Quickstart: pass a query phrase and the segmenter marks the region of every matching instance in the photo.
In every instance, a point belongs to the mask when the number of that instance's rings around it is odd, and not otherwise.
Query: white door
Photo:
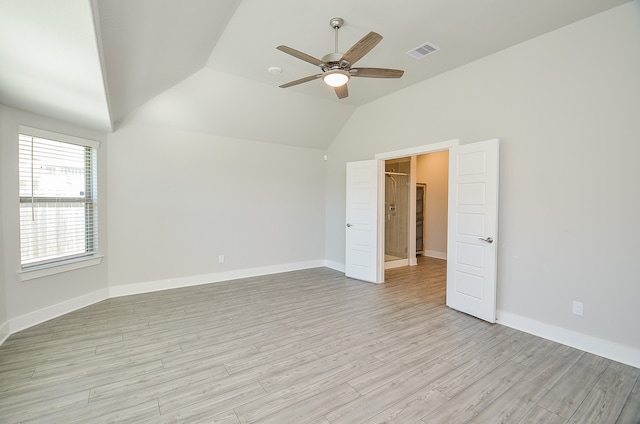
[[[369,160],[368,161],[348,162],[346,169],[346,236],[345,273],[347,277],[372,282],[382,282],[377,259],[378,254],[377,243],[378,221],[377,217],[378,185],[378,160]]]
[[[493,323],[496,318],[498,196],[499,141],[495,139],[486,141],[452,147],[449,152],[449,176],[447,270],[447,306]]]

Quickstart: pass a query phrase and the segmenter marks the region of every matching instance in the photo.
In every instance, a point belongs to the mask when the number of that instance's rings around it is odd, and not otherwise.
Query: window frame
[[[62,256],[24,264],[22,254],[22,244],[23,240],[22,225],[18,222],[18,228],[20,235],[19,243],[20,259],[20,268],[17,273],[23,281],[95,265],[100,263],[103,255],[99,253],[98,235],[99,223],[99,199],[93,191],[98,186],[98,175],[97,168],[100,143],[96,141],[20,125],[18,129],[18,139],[23,135],[45,139],[85,147],[85,198],[64,198],[65,202],[83,203],[85,210],[85,222],[90,222],[90,227],[85,229],[85,253],[80,253],[67,256]],[[19,204],[33,202],[34,196],[21,196],[19,192]],[[54,201],[60,198],[42,196],[37,198],[42,201]],[[92,214],[92,219],[87,219],[87,213]],[[20,165],[17,169],[20,173]]]

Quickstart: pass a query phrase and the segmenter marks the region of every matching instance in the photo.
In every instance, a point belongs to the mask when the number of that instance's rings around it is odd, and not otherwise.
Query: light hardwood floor
[[[290,423],[510,423],[640,423],[640,370],[499,325],[492,325],[444,307],[446,261],[422,258],[418,267],[389,269],[384,286],[350,280],[332,270],[322,268],[113,299],[99,303],[12,335],[0,348],[0,422],[5,423]]]

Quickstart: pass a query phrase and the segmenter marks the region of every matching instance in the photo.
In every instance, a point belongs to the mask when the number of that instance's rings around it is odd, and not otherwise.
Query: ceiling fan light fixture
[[[347,83],[351,76],[349,72],[344,70],[338,69],[336,70],[331,70],[324,73],[322,78],[324,82],[328,85],[332,87],[340,87]]]

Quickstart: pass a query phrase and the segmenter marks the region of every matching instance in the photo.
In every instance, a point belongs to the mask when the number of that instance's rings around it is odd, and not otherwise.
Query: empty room
[[[640,72],[640,0],[582,0],[519,2],[508,0],[349,1],[237,0],[0,0],[0,423],[19,423],[482,423],[640,424]]]

